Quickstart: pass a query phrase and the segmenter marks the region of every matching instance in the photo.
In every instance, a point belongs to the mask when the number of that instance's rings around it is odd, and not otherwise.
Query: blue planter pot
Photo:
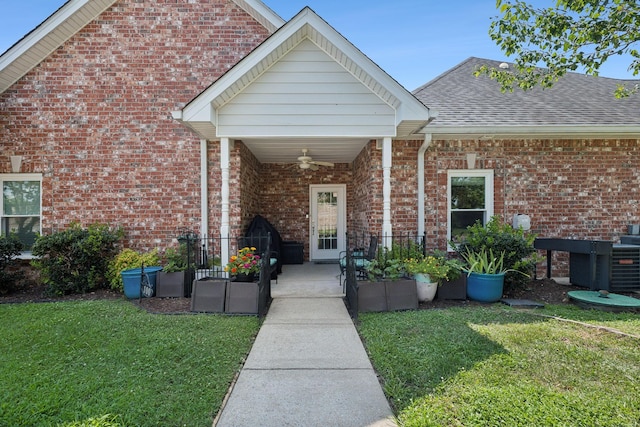
[[[135,268],[121,271],[121,275],[123,282],[124,293],[126,297],[132,299],[140,297],[141,275],[141,268]],[[156,280],[156,276],[158,271],[162,270],[162,267],[158,266],[150,266],[144,268],[144,271],[147,275],[149,280],[149,284],[152,290],[150,295],[142,295],[145,296],[152,296],[155,294]]]
[[[469,299],[481,302],[498,302],[502,297],[504,285],[504,273],[494,274],[472,273],[467,278],[467,295]]]

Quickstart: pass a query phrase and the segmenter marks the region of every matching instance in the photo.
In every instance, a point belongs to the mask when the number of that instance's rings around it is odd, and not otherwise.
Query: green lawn
[[[256,317],[231,317],[208,315],[150,315],[124,300],[0,305],[0,323],[3,329],[0,344],[0,426],[54,426],[109,414],[122,426],[210,426],[233,378],[240,368],[241,361],[248,353],[260,325]]]
[[[407,426],[640,426],[640,339],[574,323],[535,315],[546,314],[614,329],[640,337],[640,316],[631,314],[614,314],[569,307],[552,306],[540,311],[525,312],[494,305],[485,307],[388,313],[361,314],[359,329],[376,370],[382,377],[385,391],[393,405],[400,425]]]

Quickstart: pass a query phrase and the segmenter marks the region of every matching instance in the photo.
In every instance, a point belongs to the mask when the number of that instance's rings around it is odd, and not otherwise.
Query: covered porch
[[[392,174],[394,140],[425,140],[424,128],[434,116],[432,112],[310,9],[305,8],[222,77],[173,116],[198,134],[201,139],[201,235],[239,236],[256,214],[266,217],[278,231],[284,241],[294,241],[303,243],[305,260],[318,261],[337,260],[339,252],[345,250],[345,232],[393,235],[392,206]]]

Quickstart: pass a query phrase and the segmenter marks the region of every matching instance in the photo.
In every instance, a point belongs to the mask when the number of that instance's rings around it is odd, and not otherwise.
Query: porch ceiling
[[[310,156],[315,160],[336,163],[351,163],[365,146],[370,139],[363,138],[339,139],[341,138],[325,139],[292,138],[287,140],[279,139],[244,139],[242,140],[261,163],[296,163],[298,157],[302,155],[302,150],[307,149]]]

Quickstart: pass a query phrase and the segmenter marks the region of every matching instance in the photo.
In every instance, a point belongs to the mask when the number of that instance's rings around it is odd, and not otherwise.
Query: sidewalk
[[[390,408],[355,328],[341,298],[275,298],[242,370],[215,427],[292,426],[323,426],[356,427],[371,426],[382,427],[395,426]]]

